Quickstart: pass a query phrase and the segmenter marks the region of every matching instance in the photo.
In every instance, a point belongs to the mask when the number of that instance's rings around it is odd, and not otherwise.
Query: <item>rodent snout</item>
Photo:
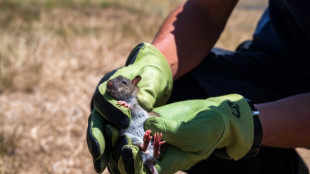
[[[113,85],[114,84],[110,81],[107,82],[107,87],[112,87]]]

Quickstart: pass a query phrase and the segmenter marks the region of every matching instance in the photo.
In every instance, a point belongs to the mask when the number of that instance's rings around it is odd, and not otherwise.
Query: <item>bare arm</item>
[[[201,63],[201,62],[207,55],[219,37],[224,28],[228,18],[230,15],[238,0],[189,0],[174,10],[167,18],[163,24],[153,42],[153,45],[159,49],[167,59],[175,79],[183,75],[191,70]]]
[[[228,18],[230,15],[238,0],[189,0],[173,11],[167,18],[154,39],[153,43],[164,55],[170,65],[171,70],[175,79],[185,74],[200,64],[214,45],[224,28]],[[277,147],[310,147],[310,93],[298,95],[273,102],[255,105],[261,112],[260,117],[263,128],[263,145]]]
[[[260,110],[260,119],[262,124],[263,130],[263,136],[262,145],[266,146],[279,147],[289,148],[300,147],[310,147],[310,93],[305,93],[303,94],[297,95],[282,99],[277,101],[261,104],[256,105],[257,109]]]

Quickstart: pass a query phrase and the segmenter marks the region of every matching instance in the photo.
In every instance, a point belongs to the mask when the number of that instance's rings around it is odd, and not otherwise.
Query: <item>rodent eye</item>
[[[126,81],[122,81],[123,84],[126,85],[127,85],[127,82]]]

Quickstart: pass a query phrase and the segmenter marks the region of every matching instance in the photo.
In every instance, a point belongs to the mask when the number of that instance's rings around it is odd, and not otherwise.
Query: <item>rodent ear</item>
[[[132,80],[132,84],[136,86],[137,86],[137,85],[140,81],[142,78],[142,77],[138,75]]]

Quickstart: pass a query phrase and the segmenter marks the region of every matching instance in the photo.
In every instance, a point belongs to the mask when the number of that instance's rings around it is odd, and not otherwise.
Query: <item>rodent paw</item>
[[[131,107],[130,106],[127,102],[123,101],[117,101],[117,104],[123,106],[127,108]]]
[[[162,135],[162,133],[158,134],[160,133],[155,133],[154,136],[153,148],[154,152],[154,156],[157,160],[159,158],[160,152],[160,146],[166,142],[167,141],[161,141]]]
[[[143,137],[143,143],[140,147],[141,150],[145,152],[146,151],[150,141],[152,138],[152,136],[150,136],[151,130],[147,130],[146,132],[145,130],[145,133]]]

